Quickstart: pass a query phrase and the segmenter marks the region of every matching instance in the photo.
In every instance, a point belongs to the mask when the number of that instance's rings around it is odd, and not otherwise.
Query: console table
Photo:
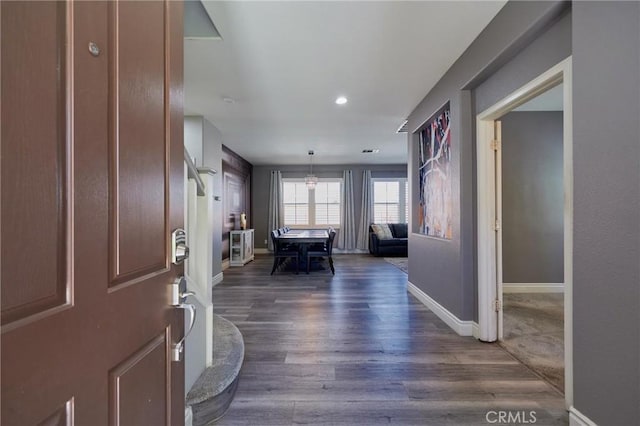
[[[230,231],[230,266],[242,266],[251,261],[254,260],[254,229],[248,229],[246,230],[238,230]]]

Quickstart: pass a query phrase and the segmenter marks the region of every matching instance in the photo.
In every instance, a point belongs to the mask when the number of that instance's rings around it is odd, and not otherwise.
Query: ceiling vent
[[[396,133],[407,133],[407,128],[408,120],[405,120],[402,124],[396,131]]]
[[[368,153],[379,153],[379,149],[364,149],[363,148],[362,153],[370,154]]]
[[[222,40],[221,36],[204,6],[200,0],[193,1],[184,1],[184,38],[190,40]]]

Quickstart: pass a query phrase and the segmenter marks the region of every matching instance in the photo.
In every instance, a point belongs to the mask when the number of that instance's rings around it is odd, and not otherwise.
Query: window
[[[401,178],[396,179],[373,179],[373,219],[374,223],[406,223],[408,220],[408,183],[407,179]]]
[[[334,225],[340,223],[340,204],[341,186],[340,182],[318,182],[315,189],[315,224],[320,225]]]
[[[339,226],[340,218],[341,179],[320,179],[313,190],[308,189],[304,181],[300,179],[283,179],[283,187],[284,221],[285,225],[318,226],[316,225],[329,226]]]
[[[283,194],[284,216],[285,225],[301,225],[308,224],[309,220],[309,197],[308,190],[304,182],[295,182],[283,181]]]

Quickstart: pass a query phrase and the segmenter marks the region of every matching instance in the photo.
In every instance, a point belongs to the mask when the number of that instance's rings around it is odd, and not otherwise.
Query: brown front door
[[[177,2],[2,2],[0,7],[1,29],[1,359],[1,425],[181,425],[184,420],[183,363],[171,361],[171,346],[183,336],[183,312],[169,306],[169,287],[182,269],[170,262],[170,233],[183,224],[182,5]]]

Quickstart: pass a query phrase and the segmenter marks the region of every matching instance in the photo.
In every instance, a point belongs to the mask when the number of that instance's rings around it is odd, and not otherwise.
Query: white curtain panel
[[[352,250],[355,248],[356,240],[356,233],[354,207],[355,203],[354,201],[353,178],[351,170],[345,170],[343,173],[343,186],[341,194],[341,205],[340,230],[337,236],[338,241],[337,248],[345,250]]]
[[[363,173],[362,196],[361,201],[361,214],[358,228],[357,249],[362,250],[368,250],[369,244],[369,227],[372,222],[372,204],[373,200],[372,193],[372,185],[371,170],[364,170]]]
[[[282,176],[280,171],[275,170],[271,171],[270,180],[269,202],[268,227],[269,234],[267,235],[268,247],[270,251],[274,251],[273,243],[271,237],[271,231],[279,228],[283,226],[284,219],[283,195]]]

